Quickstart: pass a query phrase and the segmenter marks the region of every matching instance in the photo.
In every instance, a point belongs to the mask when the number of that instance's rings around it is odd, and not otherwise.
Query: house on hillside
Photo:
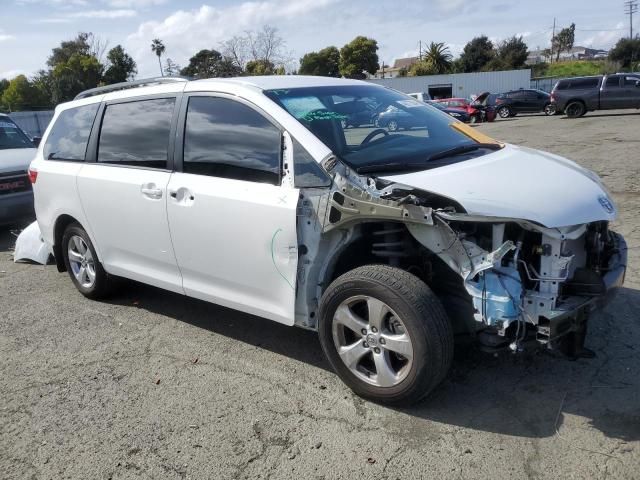
[[[608,57],[608,51],[605,50],[579,46],[576,46],[568,51],[564,51],[560,52],[559,61],[578,60],[588,60],[604,58]],[[549,52],[548,48],[543,50],[534,50],[529,52],[526,62],[527,65],[531,65],[544,62],[550,62]],[[553,61],[555,61],[556,56],[554,53],[553,57]]]
[[[419,57],[415,57],[401,58],[395,60],[393,66],[391,67],[383,65],[376,73],[376,74],[370,77],[375,79],[390,78],[394,78],[398,77],[403,69],[407,71],[409,70],[411,66],[419,61]]]

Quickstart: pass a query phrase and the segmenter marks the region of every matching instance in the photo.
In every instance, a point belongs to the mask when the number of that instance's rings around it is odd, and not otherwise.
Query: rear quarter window
[[[65,110],[59,114],[46,140],[43,150],[44,158],[48,160],[75,161],[84,161],[89,137],[91,130],[99,105],[100,104],[96,103],[79,107],[70,108]]]
[[[564,90],[585,89],[596,88],[599,84],[599,78],[578,78],[574,79],[570,79],[559,82],[556,88],[558,90]]]

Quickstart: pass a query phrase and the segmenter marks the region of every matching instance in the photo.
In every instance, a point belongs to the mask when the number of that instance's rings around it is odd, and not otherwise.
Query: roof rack
[[[89,89],[81,92],[73,99],[75,100],[116,91],[152,85],[156,85],[180,82],[186,82],[190,79],[183,77],[156,77],[154,78],[150,78],[117,83],[105,86]]]

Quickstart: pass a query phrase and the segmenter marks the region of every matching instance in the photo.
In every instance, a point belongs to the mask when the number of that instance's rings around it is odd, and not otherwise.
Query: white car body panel
[[[168,198],[168,216],[174,248],[183,279],[184,291],[188,295],[290,325],[294,324],[295,289],[297,260],[296,213],[299,191],[285,184],[281,186],[183,173],[173,173],[168,189],[176,195]]]
[[[184,293],[180,274],[172,247],[167,218],[166,190],[171,174],[167,171],[123,167],[95,164],[84,164],[77,176],[78,191],[86,219],[85,228],[90,228],[100,248],[100,258],[107,272],[129,278],[180,293]],[[159,192],[157,198],[144,193],[143,188]]]
[[[381,178],[440,195],[457,201],[472,215],[520,219],[538,223],[549,228],[570,226],[615,218],[615,211],[609,212],[601,204],[599,198],[604,197],[613,204],[602,184],[588,171],[570,161],[548,153],[507,144],[503,149],[480,157],[433,169],[397,175],[381,175]]]

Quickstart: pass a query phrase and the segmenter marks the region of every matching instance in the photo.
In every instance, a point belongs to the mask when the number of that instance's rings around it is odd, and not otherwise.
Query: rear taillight
[[[38,173],[36,169],[30,168],[28,170],[28,177],[32,185],[36,183]]]
[[[551,102],[555,102],[556,99],[553,93],[550,96],[550,100]]]

